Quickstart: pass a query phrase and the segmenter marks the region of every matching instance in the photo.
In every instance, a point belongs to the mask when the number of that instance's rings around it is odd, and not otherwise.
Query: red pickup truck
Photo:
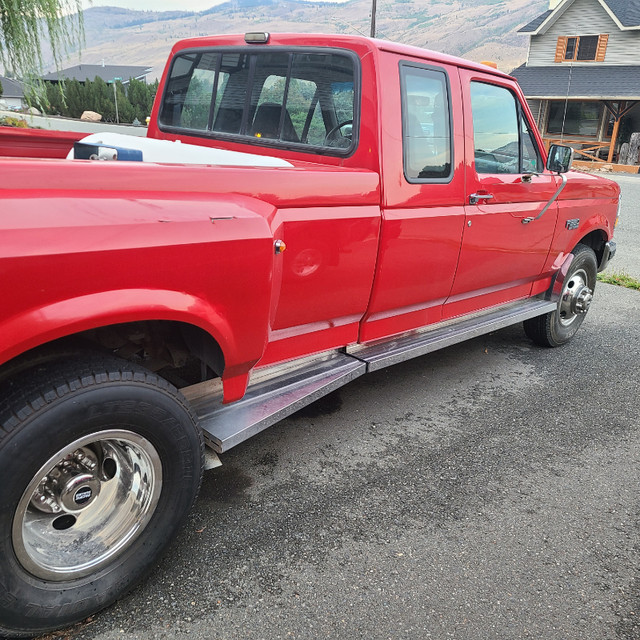
[[[252,34],[183,40],[173,48],[161,82],[146,140],[98,133],[71,147],[77,135],[26,133],[0,135],[0,153],[0,165],[2,304],[0,327],[0,635],[27,636],[72,623],[113,602],[139,580],[174,536],[195,498],[205,460],[203,443],[220,453],[359,375],[522,321],[527,335],[539,345],[558,346],[573,337],[590,306],[597,274],[616,252],[612,239],[619,203],[619,187],[608,180],[570,171],[571,148],[553,145],[547,154],[515,79],[486,66],[424,50],[360,37]],[[47,159],[26,157],[25,147],[50,150]]]

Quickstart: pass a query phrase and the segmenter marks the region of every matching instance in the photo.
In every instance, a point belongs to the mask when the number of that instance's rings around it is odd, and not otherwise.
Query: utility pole
[[[371,24],[370,38],[375,38],[376,26],[376,8],[377,0],[372,0]]]
[[[118,104],[117,103],[117,92],[116,87],[117,81],[121,81],[121,77],[117,77],[113,79],[114,99],[115,105],[116,123],[119,124]]]

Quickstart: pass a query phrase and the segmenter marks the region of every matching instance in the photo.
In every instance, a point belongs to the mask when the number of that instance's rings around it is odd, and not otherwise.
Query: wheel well
[[[24,371],[55,360],[60,360],[84,354],[107,353],[138,364],[157,373],[179,388],[222,375],[224,368],[224,356],[217,342],[208,333],[196,326],[172,321],[142,321],[101,327],[70,336],[42,345],[20,355],[0,367],[0,380],[4,380]]]
[[[578,243],[590,247],[596,255],[599,268],[603,259],[605,245],[607,241],[605,233],[601,230],[595,230],[583,237]]]

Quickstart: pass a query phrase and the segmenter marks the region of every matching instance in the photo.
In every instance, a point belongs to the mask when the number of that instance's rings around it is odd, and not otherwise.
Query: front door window
[[[478,174],[504,173],[515,174],[540,170],[540,158],[532,131],[513,94],[508,89],[498,86],[474,81],[471,85],[471,101],[473,118],[475,167]]]

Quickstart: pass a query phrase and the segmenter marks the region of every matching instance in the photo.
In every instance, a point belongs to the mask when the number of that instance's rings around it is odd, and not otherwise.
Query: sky
[[[222,3],[228,0],[94,0],[91,2],[88,0],[83,0],[83,7],[86,9],[92,6],[114,6],[126,8],[134,10],[143,10],[166,11],[170,10],[193,11],[201,11]],[[343,2],[347,0],[322,0],[328,2]]]

